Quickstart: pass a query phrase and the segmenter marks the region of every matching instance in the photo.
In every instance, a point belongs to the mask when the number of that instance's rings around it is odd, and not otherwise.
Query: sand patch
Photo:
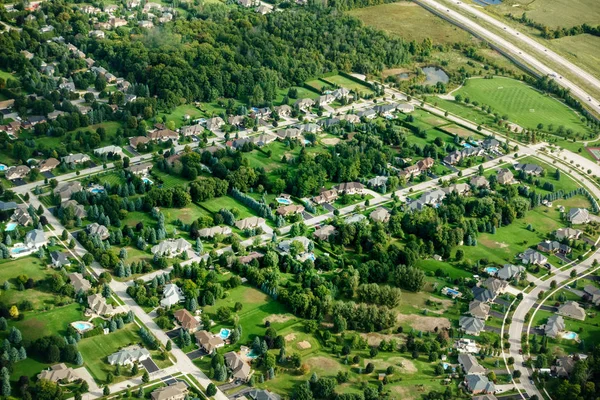
[[[434,317],[418,315],[409,315],[399,314],[397,317],[397,322],[402,324],[405,323],[417,330],[426,331],[433,331],[436,327],[439,329],[446,328],[450,328],[451,325],[449,320],[447,318],[439,317]]]
[[[296,339],[296,337],[294,333],[289,333],[291,334],[286,335],[284,338],[286,342],[292,341]]]
[[[321,140],[322,143],[326,145],[335,145],[340,142],[340,139],[338,138],[325,138]]]
[[[504,243],[495,242],[499,248],[505,249],[503,248],[508,248],[509,246],[508,244]]]
[[[264,302],[267,300],[267,295],[255,289],[248,289],[244,291],[244,302],[248,303],[252,303],[254,304]]]
[[[395,339],[399,339],[403,336],[399,334],[383,334],[377,333],[371,332],[373,333],[360,333],[361,337],[365,338],[366,339],[369,346],[373,346],[378,347],[382,340],[390,341],[388,340]]]
[[[397,369],[399,373],[406,374],[413,374],[417,372],[417,369],[412,361],[402,357],[392,357],[385,361],[377,359],[365,359],[365,364],[372,363],[375,367],[376,370],[386,370],[389,366],[393,366]]]
[[[267,321],[271,323],[283,323],[288,321],[293,318],[291,317],[293,316],[286,315],[282,315],[274,314],[276,315],[271,315],[263,319],[263,323],[267,322]]]
[[[297,344],[298,348],[300,348],[302,350],[310,349],[312,346],[309,341],[304,340],[306,341],[302,341],[298,343]]]

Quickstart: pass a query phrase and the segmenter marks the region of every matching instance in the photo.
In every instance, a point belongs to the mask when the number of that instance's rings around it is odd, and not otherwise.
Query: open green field
[[[472,101],[477,101],[481,104],[489,105],[495,111],[502,115],[507,114],[509,120],[525,128],[535,129],[540,122],[544,125],[544,130],[547,131],[549,125],[553,125],[555,133],[559,126],[564,126],[565,130],[571,129],[575,132],[587,132],[587,127],[580,120],[578,115],[561,102],[541,93],[519,81],[508,78],[495,77],[494,79],[470,79],[466,81],[465,85],[455,93],[467,97]]]
[[[46,275],[47,268],[45,262],[34,256],[27,256],[16,259],[1,260],[0,265],[0,282],[3,282],[7,280],[14,284],[17,276],[24,274],[35,280],[44,279]]]
[[[413,41],[421,42],[428,37],[436,44],[449,44],[474,40],[472,36],[465,31],[449,23],[429,12],[415,3],[407,2],[397,2],[362,8],[357,8],[348,12],[350,14],[360,19],[365,24],[384,31],[392,35],[396,35],[400,36],[407,41]]]
[[[596,25],[600,20],[600,9],[596,0],[505,0],[501,4],[489,7],[494,11],[501,14],[510,13],[516,16],[520,16],[525,12],[527,16],[537,22],[553,28],[560,27],[564,27],[568,28],[585,23]]]
[[[176,107],[171,113],[167,114],[163,113],[158,115],[164,119],[166,116],[166,121],[173,121],[177,129],[188,122],[184,119],[185,115],[189,115],[191,120],[199,118],[205,115],[195,105],[191,104],[186,104]]]
[[[597,50],[600,48],[600,37],[587,34],[582,34],[575,36],[567,36],[562,38],[549,41],[550,45],[559,52],[578,65],[595,76],[600,76],[600,55]]]
[[[191,182],[187,180],[178,176],[173,175],[160,171],[156,170],[152,170],[152,176],[156,176],[160,178],[163,182],[161,187],[167,189],[179,186],[187,186]]]
[[[4,70],[0,69],[0,78],[4,79],[6,81],[10,79],[17,79],[13,74]]]
[[[83,317],[83,307],[76,303],[66,306],[43,312],[25,312],[25,317],[23,320],[11,322],[10,325],[19,329],[22,333],[25,340],[33,341],[44,336],[56,334],[65,335],[69,323],[79,320]]]
[[[315,92],[304,87],[298,86],[293,87],[297,92],[297,99],[289,99],[291,104],[296,100],[306,98],[316,99],[320,95]],[[280,89],[274,102],[276,104],[282,103],[284,98],[288,94],[289,89]]]
[[[360,94],[373,94],[373,91],[369,87],[362,84],[351,79],[345,77],[341,75],[335,75],[322,79],[332,83],[345,88]]]
[[[200,203],[199,204],[210,212],[215,213],[219,212],[220,210],[224,208],[229,210],[233,209],[237,209],[239,213],[236,220],[247,218],[255,215],[252,210],[241,203],[237,201],[231,197],[227,196],[223,196],[218,198],[213,199]]]
[[[105,382],[108,372],[114,372],[115,367],[108,364],[107,357],[122,348],[130,345],[139,343],[141,341],[137,331],[139,328],[134,324],[128,324],[123,328],[107,335],[99,335],[89,338],[82,339],[77,345],[83,357],[86,366],[97,382]],[[115,377],[115,381],[127,379],[126,375],[125,376]],[[127,368],[121,369],[125,372]]]
[[[332,90],[333,88],[331,85],[324,81],[319,79],[316,79],[305,82],[305,84],[316,90],[320,92],[322,92],[326,90]]]

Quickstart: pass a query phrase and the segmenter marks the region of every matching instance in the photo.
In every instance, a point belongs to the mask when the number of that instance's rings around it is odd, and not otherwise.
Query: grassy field
[[[241,203],[237,201],[231,197],[227,196],[223,196],[218,198],[212,199],[199,204],[210,212],[215,213],[224,208],[229,210],[233,209],[237,209],[239,213],[236,220],[247,218],[255,215],[252,210]]]
[[[34,312],[26,312],[23,320],[11,322],[10,324],[21,330],[24,339],[32,341],[44,336],[55,334],[64,335],[69,323],[76,321],[82,318],[83,312],[83,307],[78,304],[74,303],[67,306],[53,309],[48,311],[36,313]]]
[[[575,63],[579,65],[591,73],[595,76],[600,76],[600,56],[597,50],[600,46],[600,37],[587,34],[583,34],[581,35],[564,37],[559,39],[552,40],[549,42],[552,47]]]
[[[500,14],[511,13],[516,16],[520,16],[524,12],[532,19],[536,22],[541,23],[550,27],[570,27],[584,23],[593,24],[597,24],[600,20],[600,9],[596,0],[507,0],[498,5],[489,7],[494,11]]]
[[[315,92],[304,87],[295,86],[293,87],[297,92],[297,99],[290,99],[290,104],[292,104],[295,100],[305,98],[310,98],[314,99],[320,96]],[[289,89],[280,89],[274,102],[273,103],[278,104],[282,103],[284,98],[288,94]],[[320,87],[317,89],[320,90]]]
[[[108,372],[114,372],[114,367],[107,363],[107,357],[122,348],[140,342],[140,338],[137,332],[138,328],[135,324],[127,324],[124,328],[106,335],[100,335],[89,338],[83,339],[78,343],[78,347],[84,359],[85,365],[88,369],[96,381],[101,382],[105,381]],[[115,381],[127,379],[126,375],[125,376],[115,377]],[[124,367],[123,371],[127,370]]]
[[[360,83],[353,80],[340,75],[335,75],[323,79],[334,84],[356,92],[360,94],[371,94],[374,92],[370,88]]]
[[[160,178],[163,182],[161,187],[167,189],[179,186],[187,186],[189,183],[189,181],[183,178],[163,172],[155,170],[153,170],[152,175]]]
[[[559,126],[564,126],[565,129],[571,129],[575,132],[584,132],[588,130],[580,120],[577,114],[559,101],[544,95],[532,88],[519,81],[508,78],[495,77],[494,79],[469,79],[462,88],[455,93],[467,97],[472,101],[477,101],[481,104],[489,105],[494,110],[502,115],[507,114],[509,119],[525,128],[535,129],[540,122],[544,125],[544,130],[547,130],[549,125],[553,125],[555,133]]]
[[[333,90],[333,86],[322,80],[318,79],[314,79],[306,82],[304,83],[309,86],[320,92],[322,92],[325,90]]]
[[[383,4],[371,7],[359,8],[350,11],[349,14],[357,17],[367,25],[371,26],[384,31],[392,35],[397,35],[408,41],[414,40],[421,43],[424,39],[429,38],[436,44],[449,44],[459,42],[467,42],[473,40],[473,37],[465,31],[439,18],[416,4],[408,2],[398,2],[396,3]]]
[[[47,269],[44,261],[41,260],[33,256],[28,256],[17,259],[2,260],[0,263],[0,283],[8,280],[12,283],[15,283],[14,279],[19,275],[24,274],[33,279],[37,280],[45,278]]]

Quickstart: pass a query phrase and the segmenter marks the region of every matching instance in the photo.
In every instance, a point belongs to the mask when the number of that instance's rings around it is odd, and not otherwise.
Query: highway
[[[415,0],[416,3],[436,14],[441,16],[446,19],[486,41],[511,58],[529,66],[540,74],[555,77],[554,80],[561,86],[569,90],[572,96],[578,99],[590,109],[594,111],[597,115],[600,115],[600,102],[583,89],[563,76],[529,53],[495,33],[483,27],[471,19],[434,0]]]

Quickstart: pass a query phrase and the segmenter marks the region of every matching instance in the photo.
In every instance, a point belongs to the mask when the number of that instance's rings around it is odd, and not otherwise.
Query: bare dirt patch
[[[296,335],[293,333],[289,333],[291,334],[286,335],[284,338],[286,342],[292,341],[296,339]]]
[[[340,365],[334,360],[326,357],[315,357],[307,360],[306,363],[311,369],[316,368],[330,372],[336,372],[341,369]]]
[[[383,339],[384,340],[388,341],[391,339],[398,339],[402,337],[402,335],[398,334],[391,334],[369,333],[361,333],[360,335],[367,340],[368,345],[371,346],[379,346],[379,345]]]
[[[288,321],[293,318],[292,317],[288,315],[280,315],[274,314],[276,315],[271,315],[263,319],[263,323],[267,322],[267,321],[271,323],[283,323]]]
[[[450,328],[451,325],[449,320],[447,318],[439,317],[434,317],[418,315],[411,315],[399,314],[397,317],[397,322],[401,323],[405,323],[409,325],[413,328],[417,330],[426,331],[433,331],[437,327],[438,329],[445,328]]]
[[[305,340],[306,341],[302,341],[298,343],[297,344],[298,348],[300,348],[302,350],[306,350],[311,348],[312,347],[311,343]]]
[[[365,359],[365,364],[372,363],[375,367],[376,370],[383,370],[390,366],[394,366],[401,371],[401,373],[409,374],[413,374],[417,372],[417,368],[415,366],[411,361],[406,359],[402,357],[392,357],[385,361],[376,359]]]
[[[322,143],[326,145],[335,145],[340,142],[340,139],[338,138],[325,138],[321,140]]]
[[[254,304],[264,302],[267,297],[267,295],[255,289],[249,289],[244,291],[244,301],[247,303],[252,303]]]

